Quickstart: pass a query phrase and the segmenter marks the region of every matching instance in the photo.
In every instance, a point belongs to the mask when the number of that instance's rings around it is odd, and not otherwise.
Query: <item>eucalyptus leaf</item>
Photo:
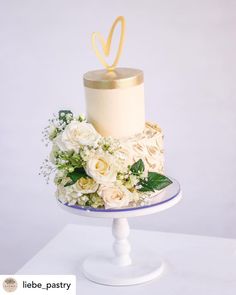
[[[161,174],[154,172],[148,172],[148,176],[147,179],[144,179],[139,182],[139,185],[142,187],[138,190],[140,191],[145,192],[151,191],[153,192],[156,190],[160,190],[166,187],[172,183],[172,181],[167,177]]]
[[[143,159],[140,159],[132,165],[130,169],[130,171],[131,171],[133,175],[138,175],[142,174],[145,168],[144,164],[142,160]]]

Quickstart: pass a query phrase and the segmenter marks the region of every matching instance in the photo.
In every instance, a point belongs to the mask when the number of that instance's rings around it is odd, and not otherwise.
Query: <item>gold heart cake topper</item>
[[[123,16],[118,16],[120,17],[117,17],[112,26],[107,39],[107,42],[99,32],[94,32],[92,35],[92,44],[93,50],[94,50],[97,57],[103,66],[109,71],[110,71],[114,70],[117,65],[120,58],[123,47],[125,31],[125,20]],[[112,65],[109,65],[106,61],[104,57],[100,52],[97,47],[96,42],[97,38],[100,42],[103,50],[103,52],[106,57],[110,55],[110,51],[112,38],[116,27],[119,22],[121,23],[121,28],[119,44],[116,56],[114,61]]]

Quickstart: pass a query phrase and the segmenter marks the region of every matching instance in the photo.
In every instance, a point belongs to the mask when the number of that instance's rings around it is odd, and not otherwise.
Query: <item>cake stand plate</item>
[[[149,204],[144,206],[116,209],[102,209],[88,208],[77,206],[71,206],[58,202],[59,206],[65,210],[71,213],[84,216],[103,218],[113,218],[112,231],[114,237],[113,250],[112,254],[108,252],[92,254],[84,260],[82,269],[85,276],[92,281],[100,284],[117,286],[138,284],[146,282],[158,277],[163,271],[165,267],[164,259],[159,259],[157,254],[152,255],[149,250],[141,249],[140,255],[130,255],[131,247],[128,238],[130,231],[128,221],[128,217],[143,216],[159,212],[167,209],[175,205],[181,200],[182,196],[179,183],[176,180],[172,179],[173,183],[154,196]]]

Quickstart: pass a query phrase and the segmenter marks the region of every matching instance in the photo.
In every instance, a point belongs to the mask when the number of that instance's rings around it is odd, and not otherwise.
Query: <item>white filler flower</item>
[[[88,161],[85,169],[87,174],[94,179],[97,183],[102,184],[110,183],[116,181],[117,172],[117,168],[115,165],[114,161],[114,157],[108,153],[103,152],[105,153],[96,153],[93,155],[91,157]]]
[[[103,198],[105,204],[105,208],[107,209],[110,208],[120,208],[126,206],[128,206],[129,203],[132,199],[132,195],[130,191],[123,186],[114,184],[109,184],[111,185],[102,185],[100,186],[98,191],[98,195]]]
[[[96,144],[100,137],[100,136],[95,129],[90,123],[75,121],[76,120],[73,121],[67,125],[60,138],[59,139],[60,143],[59,146],[63,145],[64,149],[69,150],[73,150],[77,152],[79,151],[80,146],[88,145],[91,146]]]

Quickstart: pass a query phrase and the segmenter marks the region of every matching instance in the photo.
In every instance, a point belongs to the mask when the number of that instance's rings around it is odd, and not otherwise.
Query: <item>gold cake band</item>
[[[143,73],[141,70],[125,68],[116,68],[116,69],[112,71],[102,70],[91,71],[86,73],[83,78],[85,87],[95,89],[116,89],[127,88],[139,85],[143,83],[144,79]]]

